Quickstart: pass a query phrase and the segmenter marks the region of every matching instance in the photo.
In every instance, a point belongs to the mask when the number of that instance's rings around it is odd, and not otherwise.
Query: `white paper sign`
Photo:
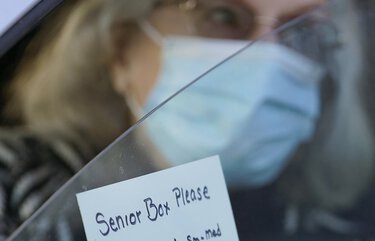
[[[126,240],[137,241],[153,240],[162,241],[202,241],[206,240],[223,241],[239,241],[228,194],[219,158],[216,156],[125,181],[77,194],[78,202],[86,234],[88,241],[99,241],[103,240],[114,241]]]

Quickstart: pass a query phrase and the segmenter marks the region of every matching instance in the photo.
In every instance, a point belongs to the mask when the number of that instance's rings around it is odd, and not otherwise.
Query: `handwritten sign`
[[[217,156],[205,159],[118,183],[77,194],[78,202],[86,234],[88,241],[98,241],[102,240],[117,241],[129,240],[136,241],[152,240],[175,241],[202,241],[206,240],[229,241],[238,241],[238,237],[228,194],[219,158]]]

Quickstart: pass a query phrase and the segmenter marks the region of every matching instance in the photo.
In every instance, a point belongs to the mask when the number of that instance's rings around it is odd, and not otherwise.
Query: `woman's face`
[[[270,31],[277,26],[322,4],[326,0],[189,0],[183,4],[173,3],[177,1],[166,1],[155,8],[150,15],[148,20],[162,36],[175,35],[205,37],[227,39],[254,39]],[[161,45],[140,30],[139,29],[138,32],[132,35],[131,39],[124,52],[124,58],[120,61],[116,62],[112,67],[112,72],[115,88],[119,93],[129,100],[136,101],[140,106],[144,105],[157,80],[161,67]]]

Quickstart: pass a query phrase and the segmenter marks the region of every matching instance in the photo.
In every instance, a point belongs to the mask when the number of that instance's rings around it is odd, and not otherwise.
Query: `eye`
[[[216,0],[204,0],[195,15],[195,20],[196,28],[201,36],[217,38],[236,39],[242,39],[248,36],[251,32],[253,28],[253,16],[252,12],[242,6],[235,4],[231,4],[224,2]]]
[[[230,27],[234,27],[238,26],[239,22],[238,16],[234,10],[229,8],[230,7],[222,6],[218,6],[209,10],[206,14],[206,16],[207,20],[213,23],[218,25],[222,25]]]

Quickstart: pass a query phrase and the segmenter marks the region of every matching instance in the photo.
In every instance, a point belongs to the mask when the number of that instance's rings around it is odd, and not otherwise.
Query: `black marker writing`
[[[112,230],[112,232],[116,232],[126,227],[127,226],[132,226],[142,222],[141,221],[140,217],[141,215],[141,211],[135,211],[137,212],[127,214],[125,215],[119,215],[106,219],[104,214],[100,212],[96,213],[95,219],[96,223],[100,225],[99,230],[99,231],[102,235],[103,236],[107,236]]]
[[[211,198],[208,192],[208,188],[209,187],[205,186],[203,188],[197,187],[199,188],[192,189],[188,189],[180,188],[176,187],[171,190],[175,193],[175,198],[177,206],[190,204],[191,202],[200,201],[207,199],[207,200]]]
[[[151,198],[148,198],[144,199],[144,203],[145,203],[148,215],[148,219],[152,221],[156,221],[158,218],[159,217],[168,216],[170,211],[169,203],[167,202],[166,202],[163,204],[155,204]]]

